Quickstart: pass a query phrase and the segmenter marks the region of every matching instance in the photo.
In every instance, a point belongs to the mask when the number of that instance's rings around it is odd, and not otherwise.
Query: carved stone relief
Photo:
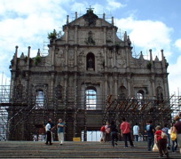
[[[84,63],[83,60],[84,56],[84,52],[85,51],[81,50],[78,55],[78,60],[77,58],[78,64],[78,68],[79,70],[83,70]]]
[[[57,59],[56,57],[55,61],[56,59],[56,63],[58,66],[62,66],[62,68],[65,64],[65,60],[64,51],[63,50],[59,50],[58,54],[56,54]]]
[[[118,57],[117,60],[117,67],[119,68],[122,67],[120,68],[125,68],[126,66],[126,56],[125,55],[121,53]]]
[[[75,51],[71,50],[69,52],[69,61],[68,59],[69,62],[68,63],[69,67],[73,67],[74,61],[74,52]]]

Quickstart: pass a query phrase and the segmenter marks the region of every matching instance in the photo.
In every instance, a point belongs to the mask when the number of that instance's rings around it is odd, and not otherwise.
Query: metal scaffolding
[[[171,122],[172,118],[181,111],[181,96],[177,96],[173,95],[165,100],[159,101],[151,97],[143,99],[137,99],[136,97],[122,99],[113,95],[106,96],[108,98],[102,97],[97,97],[93,103],[91,98],[87,98],[87,100],[85,95],[77,97],[76,95],[76,91],[81,91],[74,88],[70,88],[61,99],[52,99],[45,95],[43,95],[41,91],[28,97],[22,101],[11,102],[10,95],[11,91],[9,85],[1,85],[0,88],[0,140],[7,140],[14,135],[11,133],[16,131],[19,136],[23,139],[21,132],[25,131],[24,140],[31,139],[33,135],[39,134],[43,133],[43,126],[45,121],[50,114],[54,121],[57,121],[60,116],[64,119],[63,120],[71,126],[64,128],[69,132],[73,133],[72,136],[77,137],[80,131],[78,126],[81,126],[84,131],[84,141],[86,141],[87,123],[87,115],[92,113],[94,114],[96,113],[102,116],[102,125],[107,121],[115,120],[119,125],[120,120],[123,116],[132,121],[137,121],[141,123],[142,129],[148,119],[154,120],[155,124],[162,122],[161,125],[165,122]],[[20,124],[24,128],[19,131],[18,129]],[[106,100],[102,103],[96,100],[101,100],[105,99]],[[93,92],[87,92],[94,96],[96,96]],[[29,128],[33,129],[31,133],[27,132],[31,129]],[[66,136],[71,135],[69,134],[65,134]]]

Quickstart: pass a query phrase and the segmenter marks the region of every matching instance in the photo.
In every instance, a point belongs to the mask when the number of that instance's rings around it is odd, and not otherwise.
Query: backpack
[[[100,131],[105,132],[105,126],[102,126],[100,130]]]
[[[110,127],[107,127],[105,130],[106,133],[109,134],[111,130]]]
[[[167,139],[167,134],[166,133],[162,131],[161,134],[161,138],[163,139]]]

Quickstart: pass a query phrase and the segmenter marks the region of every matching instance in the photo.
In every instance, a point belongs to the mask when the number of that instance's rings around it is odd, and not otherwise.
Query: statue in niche
[[[60,55],[58,56],[63,58],[64,56],[63,50],[59,50],[58,54]]]
[[[95,45],[95,41],[93,39],[93,35],[91,31],[89,31],[88,35],[88,39],[84,42],[87,44],[91,44]]]
[[[88,60],[88,68],[93,68],[93,59],[90,57]]]
[[[62,99],[62,86],[61,85],[57,85],[57,87],[55,87],[55,97],[58,99]]]

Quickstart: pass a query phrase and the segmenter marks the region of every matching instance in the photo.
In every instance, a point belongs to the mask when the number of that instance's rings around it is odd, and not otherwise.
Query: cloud
[[[121,34],[123,39],[123,34],[126,30],[132,42],[133,47],[135,47],[141,49],[140,51],[143,51],[143,54],[149,56],[148,52],[149,48],[153,50],[153,56],[158,56],[159,60],[162,60],[160,50],[164,48],[164,57],[165,55],[167,61],[170,63],[169,60],[171,60],[172,57],[173,59],[174,52],[175,52],[173,47],[170,47],[173,45],[173,41],[171,40],[173,31],[173,29],[167,26],[167,25],[160,21],[142,20],[138,20],[130,16],[130,17],[123,19],[115,19],[115,25],[119,27],[121,30]],[[176,62],[171,61],[173,63],[169,65],[168,69],[169,77],[168,75],[169,82],[170,92],[173,93],[180,87],[181,75],[180,77],[181,71],[181,70],[177,68],[181,68],[181,56],[179,57],[178,57]],[[181,39],[179,39],[175,42],[175,46],[180,49],[181,49]],[[146,49],[146,53],[144,52]]]
[[[67,12],[63,7],[70,3],[70,0],[64,1],[66,2],[54,0],[12,0],[10,4],[7,0],[0,0],[0,36],[1,34],[0,41],[0,65],[1,71],[8,75],[10,74],[9,68],[10,62],[14,54],[15,46],[17,45],[19,46],[18,53],[18,57],[23,51],[26,56],[28,50],[27,47],[31,45],[31,56],[35,56],[39,47],[41,49],[42,52],[43,50],[44,41],[47,44],[48,39],[47,38],[48,33],[54,29],[61,30],[62,25],[65,24]]]
[[[175,45],[181,52],[181,39],[177,39],[179,40],[176,40]]]
[[[72,5],[71,6],[71,11],[76,12],[79,14],[81,14],[85,13],[85,8],[88,8],[89,4],[87,2],[83,1],[79,3],[79,2],[72,3],[74,4]]]
[[[172,94],[180,88],[181,89],[180,80],[181,82],[181,75],[180,77],[181,73],[181,69],[178,68],[181,68],[181,57],[180,55],[177,59],[176,63],[169,66],[168,68],[168,72],[170,73],[169,77],[169,81],[170,91]],[[179,91],[181,92],[181,90]]]
[[[19,46],[18,53],[18,57],[23,51],[26,56],[28,51],[27,47],[31,45],[31,56],[35,56],[39,47],[43,53],[47,50],[43,50],[43,46],[47,44],[48,40],[47,37],[48,33],[55,29],[58,31],[62,30],[62,26],[66,23],[66,16],[70,13],[70,21],[75,19],[75,15],[74,11],[78,13],[78,17],[86,13],[86,9],[91,5],[87,1],[65,0],[21,0],[0,0],[0,44],[0,67],[2,72],[7,76],[10,74],[9,68],[10,62],[14,54],[15,46],[17,45]],[[132,13],[130,17],[123,19],[115,19],[115,24],[121,31],[121,35],[123,38],[123,34],[126,30],[129,34],[133,46],[138,50],[144,52],[152,48],[153,53],[160,54],[160,50],[164,48],[164,54],[169,63],[169,58],[173,51],[171,47],[172,45],[171,37],[173,29],[169,27],[160,21],[144,20],[137,20]],[[98,14],[103,13],[108,13],[112,11],[116,11],[121,8],[126,7],[126,4],[122,4],[117,0],[107,0],[107,3],[102,4],[96,1],[91,7],[94,8],[94,13]],[[179,85],[180,84],[174,80],[178,79],[176,76],[180,74],[179,70],[176,68],[180,68],[180,62],[181,64],[180,57],[175,64],[169,66],[169,71],[172,73],[168,76],[171,79],[170,84],[171,87],[175,88],[175,84]],[[181,50],[181,39],[178,39],[174,44],[177,48]]]
[[[166,50],[166,56],[170,56],[171,53],[170,48],[171,39],[170,37],[172,32],[172,28],[167,27],[164,23],[160,21],[142,20],[137,20],[132,17],[127,17],[129,18],[121,19],[115,19],[115,25],[117,25],[122,31],[122,35],[123,33],[123,32],[127,31],[129,35],[131,40],[135,46],[143,49],[143,51],[146,50],[152,49],[152,50],[157,52],[161,50],[162,49]]]
[[[107,5],[108,3],[107,10],[113,10],[111,11],[118,9],[118,8],[122,8],[126,6],[126,5],[119,2],[115,0],[107,0]]]

